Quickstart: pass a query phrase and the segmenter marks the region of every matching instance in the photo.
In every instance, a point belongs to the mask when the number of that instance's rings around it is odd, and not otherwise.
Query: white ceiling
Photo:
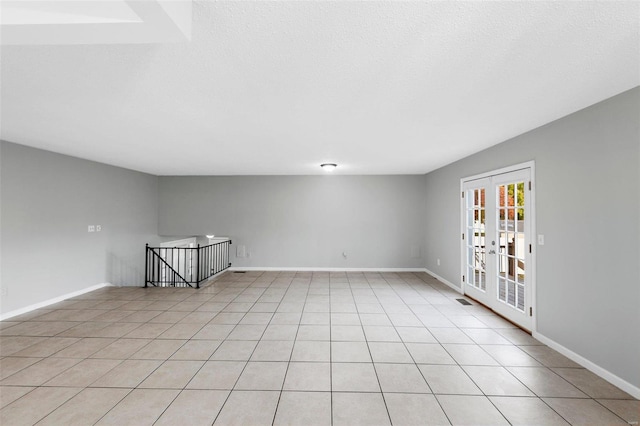
[[[190,40],[192,19],[192,0],[0,0],[0,41],[2,45],[65,45],[155,43],[183,42]]]
[[[337,174],[415,174],[429,171],[588,106],[640,84],[640,3],[636,2],[236,2],[194,1],[191,41],[164,43],[1,46],[1,137],[5,140],[160,175],[320,174],[320,162],[338,162]]]

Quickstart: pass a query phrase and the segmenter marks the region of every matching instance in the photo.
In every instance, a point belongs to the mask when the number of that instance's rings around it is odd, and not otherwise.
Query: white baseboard
[[[200,288],[202,288],[209,284],[209,282],[214,280],[214,279],[219,277],[228,272],[232,269],[231,268],[227,268],[211,276],[205,280],[200,283]]]
[[[24,307],[19,309],[4,313],[0,313],[0,321],[8,319],[12,317],[20,315],[38,309],[81,295],[104,287],[113,286],[111,283],[102,283],[84,289],[73,292],[60,296],[41,302]]]
[[[537,332],[533,332],[533,337],[580,365],[631,395],[636,399],[640,399],[640,388],[630,383],[609,371],[567,348],[551,339]]]
[[[281,271],[320,272],[424,272],[425,268],[342,268],[320,267],[249,267],[235,266],[228,269],[234,271]]]
[[[439,281],[445,284],[450,287],[454,290],[461,294],[463,294],[463,292],[461,288],[455,285],[449,281],[431,271],[424,267],[424,271],[430,275],[431,275]]]

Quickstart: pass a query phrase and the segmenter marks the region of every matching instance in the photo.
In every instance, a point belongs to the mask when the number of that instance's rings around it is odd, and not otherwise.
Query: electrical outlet
[[[241,258],[247,257],[246,256],[246,247],[243,245],[238,245],[236,249],[236,257]]]
[[[6,297],[8,295],[8,291],[7,287],[1,287],[0,290],[0,297]]]
[[[439,259],[437,259],[437,266],[440,266],[441,264],[441,260]]]
[[[90,233],[95,232],[95,226],[93,225],[88,225],[88,232]]]

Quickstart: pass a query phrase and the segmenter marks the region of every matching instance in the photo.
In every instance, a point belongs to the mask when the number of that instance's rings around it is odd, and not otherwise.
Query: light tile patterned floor
[[[625,424],[638,421],[639,402],[478,305],[463,306],[454,299],[462,297],[424,273],[228,272],[200,290],[184,289],[106,288],[0,323],[0,425],[103,425],[289,425],[564,424]]]

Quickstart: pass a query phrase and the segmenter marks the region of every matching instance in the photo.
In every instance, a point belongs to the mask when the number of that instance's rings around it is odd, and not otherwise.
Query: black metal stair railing
[[[145,279],[145,288],[147,283],[158,286],[187,287],[185,286],[193,287],[179,272],[175,270],[173,266],[169,264],[161,254],[164,250],[166,258],[166,249],[161,247],[159,251],[153,248],[147,246],[147,265],[151,264],[151,271],[147,270],[147,277],[155,278],[157,279]],[[151,257],[151,262],[149,262],[149,257]],[[150,275],[149,272],[153,272]]]
[[[145,267],[145,287],[151,286],[162,287],[190,287],[200,288],[200,283],[225,270],[231,266],[229,252],[232,241],[227,239],[206,246],[188,247],[151,247],[146,244]]]

